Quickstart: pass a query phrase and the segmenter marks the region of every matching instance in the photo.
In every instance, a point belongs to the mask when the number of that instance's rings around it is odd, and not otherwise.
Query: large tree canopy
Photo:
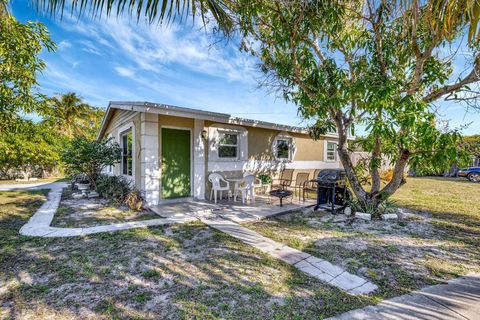
[[[439,10],[437,1],[414,2],[411,7],[404,7],[391,2],[367,0],[337,1],[252,1],[245,0],[237,2],[234,10],[239,14],[239,24],[244,36],[243,48],[261,60],[261,68],[266,77],[265,84],[276,88],[281,91],[286,99],[297,103],[301,116],[315,121],[311,131],[314,136],[334,129],[339,135],[338,153],[357,198],[369,207],[377,205],[395,192],[403,182],[404,172],[409,161],[420,159],[439,163],[457,157],[456,141],[459,137],[456,132],[443,132],[436,128],[436,118],[432,103],[444,96],[454,98],[463,95],[462,90],[473,91],[469,86],[479,81],[480,57],[475,40],[466,48],[472,58],[470,68],[464,77],[452,79],[453,62],[452,55],[444,55],[444,48],[455,43],[468,32],[468,19],[464,15],[451,20],[447,26],[438,22],[439,16],[447,11]],[[355,175],[347,142],[349,133],[356,124],[364,124],[368,133],[363,145],[364,150],[371,151],[370,171],[372,183],[371,190],[366,191]],[[386,156],[395,164],[393,179],[381,189],[379,168],[382,156]]]
[[[272,1],[266,0],[137,1],[113,0],[104,1],[90,0],[73,1],[59,0],[37,0],[38,7],[54,12],[62,11],[66,3],[72,4],[72,10],[82,14],[87,7],[94,16],[103,12],[130,13],[138,18],[145,17],[149,21],[169,21],[174,18],[199,13],[203,18],[212,16],[222,29],[230,32],[233,27],[239,29],[244,39],[242,48],[260,59],[260,66],[266,77],[264,83],[280,90],[285,98],[296,103],[302,116],[313,121],[312,135],[316,136],[329,130],[335,130],[339,135],[338,153],[357,198],[368,207],[375,206],[395,192],[403,182],[404,171],[409,162],[419,160],[440,163],[457,157],[458,133],[441,131],[436,128],[436,114],[431,105],[440,98],[459,99],[470,102],[476,101],[477,93],[471,86],[479,81],[480,59],[478,52],[478,22],[480,15],[480,3],[476,0],[409,0],[405,1],[367,0],[313,0]],[[371,151],[370,172],[372,180],[371,190],[365,190],[357,178],[353,169],[347,142],[349,132],[358,124],[364,124],[368,133],[362,148]],[[468,47],[462,48],[470,57],[470,69],[460,77],[452,78],[453,60],[452,55],[445,55],[446,48],[460,44],[462,38],[468,39]],[[388,156],[395,165],[393,179],[381,189],[379,166],[382,156]]]
[[[58,94],[47,100],[47,108],[44,109],[44,122],[49,125],[60,134],[65,136],[70,139],[76,136],[84,136],[93,139],[95,136],[104,113],[101,109],[91,106],[81,100],[83,99],[73,92],[62,94]]]
[[[36,22],[27,22],[25,25],[19,22],[7,11],[7,1],[3,0],[0,3],[0,123],[1,121],[0,130],[5,129],[5,125],[19,112],[28,112],[37,111],[38,105],[43,102],[45,97],[36,90],[37,82],[37,74],[45,68],[44,62],[38,57],[42,49],[55,50],[55,45],[51,39],[47,30],[43,24]]]

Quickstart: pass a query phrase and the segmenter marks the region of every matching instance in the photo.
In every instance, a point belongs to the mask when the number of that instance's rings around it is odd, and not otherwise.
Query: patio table
[[[232,194],[234,195],[233,198],[235,202],[236,200],[235,195],[235,191],[239,185],[237,184],[243,180],[243,177],[233,177],[231,178],[226,178],[227,181],[232,182],[234,186],[233,189]]]

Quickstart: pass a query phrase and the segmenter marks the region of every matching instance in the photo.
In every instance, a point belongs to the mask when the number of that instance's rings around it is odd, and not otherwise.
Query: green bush
[[[136,210],[140,210],[142,206],[143,201],[140,192],[133,186],[131,181],[126,178],[122,176],[117,176],[101,175],[97,181],[97,192],[103,197],[107,199],[113,203],[118,205],[122,204],[126,204],[130,209]]]
[[[262,184],[267,185],[272,183],[272,179],[270,175],[265,174],[261,174],[259,177],[259,178],[262,182]]]
[[[84,137],[75,137],[69,144],[62,154],[62,159],[65,165],[67,174],[73,176],[84,173],[90,181],[95,190],[97,187],[97,181],[103,169],[109,166],[114,165],[120,161],[121,149],[117,143],[112,143],[108,140],[100,141],[94,140],[90,140]]]

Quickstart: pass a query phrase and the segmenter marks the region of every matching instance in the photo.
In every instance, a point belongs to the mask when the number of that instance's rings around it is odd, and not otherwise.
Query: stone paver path
[[[350,311],[339,316],[327,319],[328,320],[427,320],[476,320],[480,319],[480,274],[471,274],[450,281],[446,284],[431,286],[415,292],[391,299],[383,301],[375,306],[370,306],[360,309]]]
[[[47,196],[47,200],[20,230],[20,234],[27,236],[52,237],[64,237],[79,236],[103,232],[110,232],[134,228],[151,226],[164,225],[178,223],[183,223],[195,220],[197,218],[190,216],[174,217],[137,221],[115,224],[91,227],[77,228],[63,228],[51,227],[50,225],[59,206],[62,194],[62,190],[66,185],[62,183],[52,184],[51,189]]]
[[[325,260],[320,259],[309,254],[287,246],[265,237],[232,221],[215,216],[205,216],[199,218],[202,222],[229,235],[270,255],[294,266],[300,270],[322,281],[346,291],[351,294],[367,294],[375,291],[378,287],[374,284],[364,279],[349,273],[341,268]]]

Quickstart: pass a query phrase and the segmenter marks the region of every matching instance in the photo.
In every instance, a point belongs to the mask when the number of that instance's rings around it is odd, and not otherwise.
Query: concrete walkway
[[[399,297],[383,301],[375,306],[370,306],[360,309],[350,311],[339,316],[327,319],[328,320],[418,320],[448,320],[452,319],[465,320],[476,320],[480,319],[480,274],[471,274],[450,281],[446,284],[442,284],[428,287]]]
[[[79,236],[104,232],[110,232],[134,228],[163,225],[178,223],[183,223],[195,220],[197,218],[190,216],[176,217],[137,221],[115,224],[91,227],[79,228],[61,228],[51,227],[50,225],[59,206],[63,189],[66,185],[62,183],[51,184],[51,189],[47,196],[47,200],[20,230],[20,234],[27,236],[50,237],[66,237]]]
[[[309,254],[287,246],[265,237],[232,221],[211,215],[209,216],[200,217],[200,220],[207,225],[223,232],[270,255],[296,267],[300,270],[320,280],[354,295],[371,293],[377,289],[376,285],[364,279],[349,273],[341,268],[327,261],[315,257]]]
[[[5,191],[24,190],[28,190],[49,189],[59,186],[67,187],[65,182],[31,182],[33,183],[29,183],[7,184],[0,184],[0,191]]]

